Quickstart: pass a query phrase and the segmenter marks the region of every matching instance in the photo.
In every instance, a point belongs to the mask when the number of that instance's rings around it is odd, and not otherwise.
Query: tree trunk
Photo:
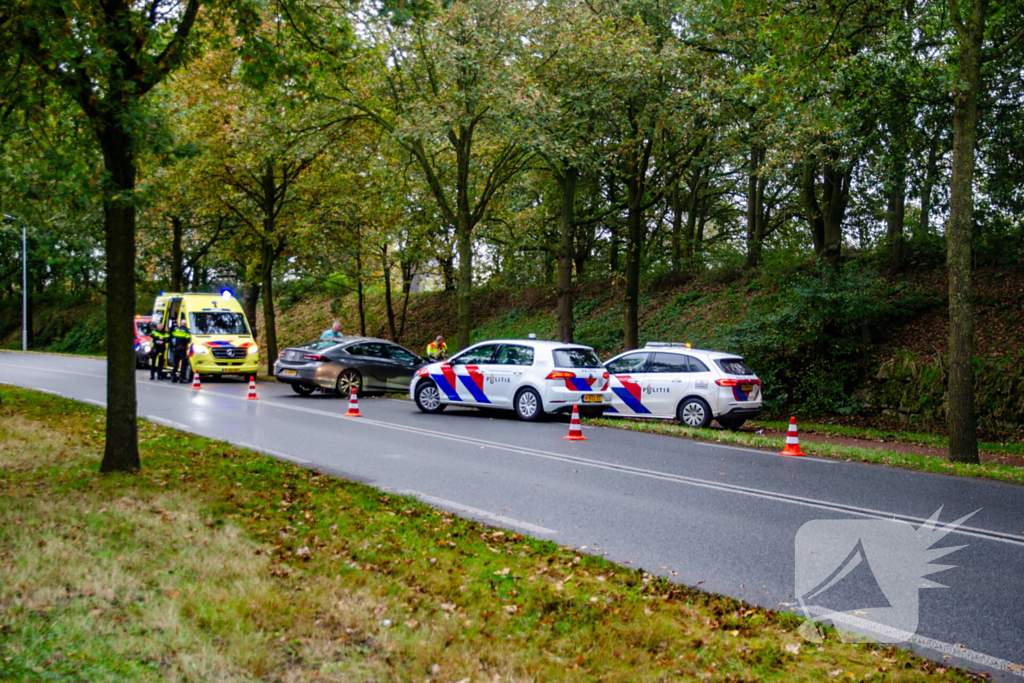
[[[671,210],[673,215],[671,233],[671,262],[673,274],[677,276],[682,272],[683,247],[682,212],[682,204],[680,196],[680,180],[678,177],[671,190]]]
[[[262,290],[266,351],[268,374],[273,375],[278,352],[276,334],[276,322],[273,298],[273,267],[276,257],[275,250],[272,244],[265,242],[262,252],[261,286]]]
[[[888,271],[891,275],[895,275],[902,270],[904,231],[906,184],[906,175],[905,158],[897,154],[895,161],[891,186],[889,193],[887,211],[887,240],[889,248]]]
[[[403,260],[401,264],[402,274],[402,286],[403,300],[397,341],[401,343],[404,338],[404,334],[407,318],[408,305],[410,297],[413,277],[414,277],[415,265],[411,262]]]
[[[448,256],[439,260],[441,270],[443,286],[444,291],[447,292],[453,291],[456,287],[455,280],[455,274],[453,262],[454,260],[450,253]]]
[[[104,455],[100,467],[100,472],[137,471],[141,466],[138,447],[134,339],[133,327],[136,301],[135,264],[135,212],[133,195],[136,177],[135,161],[130,134],[120,128],[116,121],[108,119],[100,132],[100,143],[110,184],[104,196],[104,223],[106,262],[107,413]]]
[[[386,312],[390,339],[397,342],[397,333],[395,316],[392,299],[390,264],[388,260],[388,245],[385,243],[381,250],[382,252],[382,262],[383,276],[385,287],[385,294]]]
[[[358,311],[360,322],[360,335],[366,337],[366,327],[365,306],[361,257],[358,247],[356,251],[357,287]]]
[[[609,262],[610,272],[614,275],[619,273],[619,255],[620,241],[618,225],[618,221],[613,208],[611,213],[608,218],[608,225],[610,233]],[[608,199],[610,207],[614,207],[617,201],[616,183],[613,173],[609,173],[608,180]]]
[[[948,393],[949,458],[955,462],[979,463],[974,398],[972,282],[971,278],[974,156],[983,43],[988,0],[973,0],[961,25],[957,27],[960,40],[957,83],[965,89],[955,92],[953,162],[950,189],[950,212],[946,227],[948,276],[949,280],[950,349]],[[956,3],[951,3],[954,13],[960,8]]]
[[[576,185],[579,173],[576,168],[568,167],[561,178],[562,192],[560,223],[560,241],[557,257],[556,291],[557,295],[557,332],[559,341],[566,342],[574,341],[572,276],[574,249],[573,239],[574,235]]]
[[[182,292],[183,268],[183,253],[182,248],[183,222],[179,216],[171,216],[172,232],[171,259],[171,283],[170,288],[172,292]]]
[[[938,127],[936,133],[931,142],[926,165],[926,173],[921,194],[921,213],[915,236],[920,238],[930,233],[930,224],[931,202],[934,186],[938,173],[938,149],[942,128]]]
[[[765,154],[765,149],[753,144],[750,151],[750,167],[748,171],[747,212],[747,243],[746,268],[751,269],[756,267],[760,263],[765,229],[764,195],[766,186],[766,179],[761,176],[760,170]]]
[[[815,254],[820,257],[824,250],[824,218],[817,197],[816,180],[815,182],[816,171],[815,164],[806,161],[801,168],[801,193],[805,214],[812,237]]]
[[[841,265],[842,226],[849,195],[852,172],[838,169],[829,163],[824,167],[823,202],[825,207],[824,224],[824,247],[821,256],[834,272],[839,272]]]
[[[693,260],[695,253],[695,242],[699,243],[703,238],[703,230],[697,236],[696,229],[699,211],[698,209],[701,205],[701,187],[704,181],[702,168],[698,167],[694,171],[689,184],[689,203],[685,233],[684,255],[686,263],[686,270],[690,273],[693,269]]]
[[[473,225],[470,207],[470,191],[469,180],[472,133],[463,126],[456,141],[457,172],[456,177],[456,210],[457,220],[456,229],[457,249],[459,260],[459,276],[457,298],[457,342],[460,349],[468,347],[470,343],[472,324],[473,249],[472,251],[472,235]]]
[[[257,337],[258,332],[256,326],[258,301],[259,299],[261,287],[259,282],[252,282],[244,285],[242,301],[243,312],[251,328],[251,332],[254,339]]]

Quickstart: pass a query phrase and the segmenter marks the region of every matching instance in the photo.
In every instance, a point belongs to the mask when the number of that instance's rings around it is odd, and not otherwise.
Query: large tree
[[[132,471],[140,468],[137,435],[135,375],[132,323],[135,311],[136,197],[137,160],[141,141],[140,131],[146,130],[142,102],[153,88],[194,54],[197,41],[193,31],[203,0],[148,0],[132,3],[121,0],[11,0],[0,12],[2,50],[15,52],[33,65],[40,79],[56,85],[77,104],[88,119],[104,161],[103,187],[104,239],[106,262],[107,400],[106,443],[100,471]]]

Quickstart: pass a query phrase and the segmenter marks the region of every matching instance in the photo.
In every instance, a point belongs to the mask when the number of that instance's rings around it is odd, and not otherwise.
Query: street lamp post
[[[28,338],[27,299],[27,280],[28,276],[27,259],[27,226],[23,223],[23,315],[22,350],[27,351]]]
[[[22,350],[27,351],[28,338],[27,299],[27,281],[28,277],[27,256],[27,225],[22,219],[22,245],[23,249],[22,253],[23,259],[23,302],[22,311],[23,315],[22,336]],[[18,220],[15,217],[8,214],[3,214],[4,217],[12,221]]]

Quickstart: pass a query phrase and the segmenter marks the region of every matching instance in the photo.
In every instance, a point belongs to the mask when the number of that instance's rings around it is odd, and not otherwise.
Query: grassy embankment
[[[139,428],[145,470],[134,476],[97,474],[104,412],[48,395],[3,387],[0,393],[0,678],[7,680],[426,680],[447,681],[637,680],[791,681],[795,680],[958,681],[969,677],[893,648],[841,644],[831,637],[820,647],[803,643],[795,633],[795,616],[754,609],[560,547],[472,523],[406,499],[302,469],[248,451],[143,422]]]

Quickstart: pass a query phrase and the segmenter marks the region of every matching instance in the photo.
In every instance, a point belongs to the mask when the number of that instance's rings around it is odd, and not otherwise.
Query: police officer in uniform
[[[188,350],[191,340],[191,336],[189,328],[185,322],[181,320],[171,333],[171,342],[174,354],[172,373],[172,382],[186,382],[188,379],[187,374],[189,365]]]
[[[165,379],[164,368],[166,364],[166,359],[167,349],[170,338],[169,333],[164,330],[163,324],[158,322],[154,330],[150,333],[150,337],[152,346],[149,359],[150,361],[150,380],[157,378],[161,380]]]
[[[426,354],[429,360],[434,361],[447,359],[448,355],[448,351],[447,346],[444,341],[443,336],[438,335],[434,341],[427,345]]]

